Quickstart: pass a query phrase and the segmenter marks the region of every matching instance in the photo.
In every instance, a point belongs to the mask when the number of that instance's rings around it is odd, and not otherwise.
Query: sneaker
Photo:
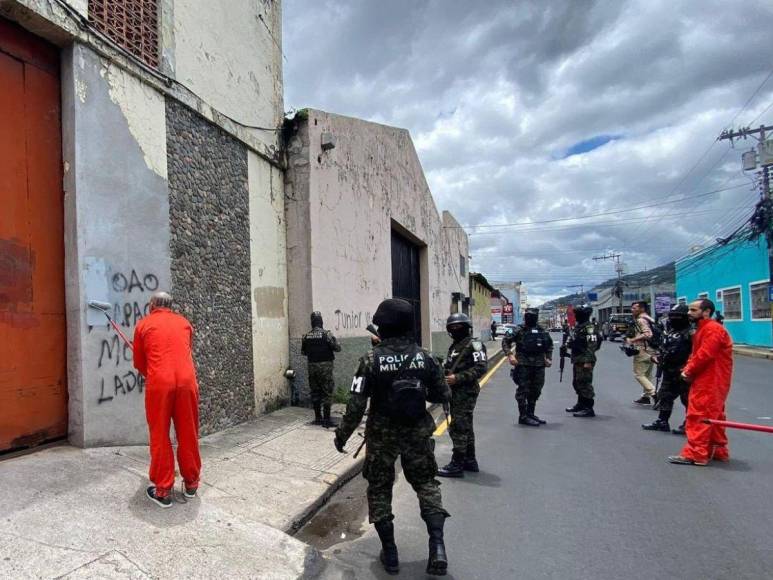
[[[147,488],[146,493],[147,497],[154,503],[160,507],[165,509],[172,507],[172,500],[169,495],[162,497],[156,495],[156,486],[151,486]]]
[[[673,456],[669,456],[667,461],[673,464],[683,465],[687,465],[704,466],[708,465],[708,462],[704,462],[698,461],[678,455]]]
[[[185,488],[184,491],[184,496],[189,499],[192,498],[196,497],[197,493],[197,488]]]
[[[668,421],[657,419],[650,423],[642,425],[642,429],[650,431],[655,431],[670,432],[670,427]]]
[[[633,401],[634,404],[643,405],[651,405],[651,398],[645,395]]]

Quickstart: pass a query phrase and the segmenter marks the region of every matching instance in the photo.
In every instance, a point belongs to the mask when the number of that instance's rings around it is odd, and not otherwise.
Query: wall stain
[[[16,306],[20,303],[31,303],[33,299],[33,291],[32,276],[34,269],[34,254],[30,248],[19,241],[11,239],[0,239],[0,309],[16,311]]]
[[[254,296],[256,307],[256,313],[259,318],[284,318],[284,312],[285,290],[281,287],[259,287],[254,290]]]

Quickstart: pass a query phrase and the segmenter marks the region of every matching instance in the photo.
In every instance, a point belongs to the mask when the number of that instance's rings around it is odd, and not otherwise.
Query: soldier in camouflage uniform
[[[333,376],[335,352],[341,352],[341,347],[331,332],[323,328],[323,320],[320,312],[316,311],[311,313],[311,322],[312,330],[302,337],[302,354],[308,358],[308,372],[310,392],[315,414],[314,424],[320,424],[326,428],[335,426],[335,422],[331,418],[331,411],[332,395],[335,388],[334,376]]]
[[[462,313],[456,313],[447,318],[446,329],[455,342],[450,346],[444,365],[447,380],[452,392],[450,408],[451,420],[449,427],[449,434],[453,442],[452,461],[437,472],[440,477],[464,477],[464,471],[478,472],[479,468],[476,456],[473,422],[473,413],[480,390],[479,380],[487,371],[487,355],[485,345],[472,337],[472,324],[468,316]]]
[[[573,386],[578,397],[577,402],[573,407],[567,408],[565,412],[571,412],[576,417],[595,417],[594,406],[593,371],[596,361],[596,352],[602,344],[598,328],[589,320],[592,312],[592,307],[585,305],[574,308],[576,319],[576,325],[570,332],[566,346],[562,348],[562,357],[567,347],[571,352],[571,360],[573,367]]]
[[[417,494],[422,517],[425,521],[429,536],[429,554],[426,573],[437,575],[446,574],[447,562],[443,537],[444,519],[450,515],[443,508],[439,482],[435,478],[437,471],[432,437],[435,427],[434,418],[426,411],[426,402],[447,404],[450,393],[441,368],[428,351],[419,347],[410,335],[413,329],[413,309],[410,303],[399,299],[389,299],[380,304],[372,320],[378,327],[380,340],[373,350],[361,358],[350,391],[350,399],[341,425],[336,429],[335,444],[337,450],[343,453],[345,444],[362,420],[369,398],[370,406],[365,430],[366,450],[363,475],[368,482],[367,496],[370,522],[374,524],[382,543],[380,559],[386,571],[392,574],[399,572],[399,559],[394,537],[393,515],[391,507],[396,461],[400,456],[404,475]]]
[[[510,363],[513,367],[512,374],[513,379],[517,386],[515,397],[519,411],[519,419],[517,423],[528,426],[539,426],[546,422],[535,415],[536,402],[540,397],[545,380],[545,368],[551,366],[552,362],[553,342],[548,332],[538,325],[539,309],[533,308],[527,310],[524,316],[524,322],[512,336],[502,342],[502,348]]]

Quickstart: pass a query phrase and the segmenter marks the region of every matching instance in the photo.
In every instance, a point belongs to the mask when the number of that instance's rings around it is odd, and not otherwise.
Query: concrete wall
[[[135,78],[112,66],[84,46],[76,45],[63,53],[62,82],[65,180],[66,286],[68,317],[68,366],[70,438],[74,443],[85,446],[118,443],[144,443],[146,439],[142,378],[132,369],[131,353],[107,324],[104,316],[86,308],[87,299],[114,303],[114,318],[131,338],[137,320],[147,312],[147,302],[153,290],[170,288],[169,215],[164,121],[164,98]]]
[[[289,355],[286,232],[285,227],[283,174],[250,151],[248,155],[251,270],[252,334],[255,399],[256,413],[267,412],[290,402],[290,388],[284,374],[290,364]]]
[[[444,229],[444,224],[455,225],[452,215],[441,216],[434,203],[409,134],[404,130],[309,109],[295,124],[295,132],[290,142],[286,213],[288,221],[288,265],[289,269],[291,358],[293,367],[302,372],[306,361],[299,356],[299,339],[309,328],[308,315],[312,309],[321,311],[328,328],[341,338],[344,348],[358,348],[357,356],[341,355],[336,370],[337,385],[344,385],[350,381],[354,360],[368,348],[367,327],[379,302],[392,294],[391,265],[391,231],[394,226],[421,246],[422,294],[422,328],[426,347],[442,340],[441,351],[445,346],[445,321],[451,310],[451,292],[468,293],[468,278],[459,274],[459,255],[468,256],[467,239],[462,229]],[[323,152],[321,145],[323,134],[330,134],[336,141],[335,148]],[[306,377],[301,374],[296,382],[303,392]]]
[[[471,310],[471,316],[473,324],[473,330],[474,334],[484,341],[492,340],[491,333],[491,309],[490,305],[491,291],[486,287],[474,278],[470,278],[470,297],[474,299],[475,303]]]
[[[242,124],[271,128],[280,127],[283,115],[283,97],[281,47],[281,2],[276,0],[174,0],[172,9],[166,11],[171,17],[162,21],[163,56],[175,78],[199,96],[213,108]],[[277,132],[253,130],[256,138],[273,147],[277,147]]]

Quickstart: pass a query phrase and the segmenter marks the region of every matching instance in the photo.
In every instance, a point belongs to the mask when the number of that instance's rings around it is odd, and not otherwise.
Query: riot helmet
[[[404,336],[410,333],[413,329],[413,307],[407,300],[392,298],[384,300],[380,303],[373,317],[373,322],[378,328],[380,338],[388,338]]]
[[[313,311],[310,316],[310,319],[312,328],[323,328],[323,319],[320,311]]]
[[[535,308],[530,308],[525,311],[524,317],[524,322],[527,327],[536,327],[538,322],[539,309]]]
[[[584,304],[575,307],[574,312],[576,319],[577,323],[584,323],[588,322],[592,313],[593,309],[590,305]]]
[[[675,330],[683,330],[689,327],[688,307],[684,304],[677,304],[668,313],[669,326]]]
[[[467,315],[463,313],[454,313],[447,318],[446,325],[446,330],[453,339],[457,341],[472,335],[472,325],[471,321]]]

